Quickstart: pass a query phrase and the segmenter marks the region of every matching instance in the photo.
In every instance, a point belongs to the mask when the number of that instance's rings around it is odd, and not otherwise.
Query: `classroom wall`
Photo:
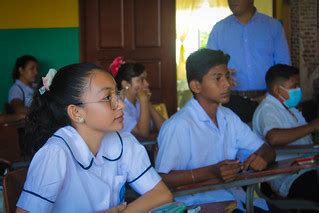
[[[36,57],[40,63],[40,76],[44,76],[49,68],[59,68],[67,64],[80,62],[79,37],[79,23],[78,0],[57,0],[53,1],[47,0],[2,0],[0,8],[0,111],[3,111],[3,106],[7,99],[8,91],[13,82],[11,74],[16,58],[25,54],[30,54]]]

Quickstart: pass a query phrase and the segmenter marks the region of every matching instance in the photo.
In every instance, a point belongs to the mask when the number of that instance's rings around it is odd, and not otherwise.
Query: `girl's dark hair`
[[[15,65],[12,72],[12,76],[13,80],[19,79],[20,75],[19,68],[22,67],[20,68],[25,68],[28,63],[28,62],[33,61],[37,63],[38,63],[38,60],[34,57],[30,55],[24,55],[16,59]]]
[[[27,153],[33,155],[36,151],[42,147],[52,134],[60,128],[72,124],[66,110],[68,105],[81,102],[80,98],[82,95],[88,83],[87,77],[92,73],[95,68],[101,70],[101,68],[94,64],[88,63],[81,63],[79,64],[74,64],[63,67],[57,72],[48,91],[41,95],[37,89],[35,92],[31,108],[26,120],[25,139]],[[40,88],[42,85],[39,85]]]
[[[121,90],[122,88],[121,82],[124,80],[129,81],[127,82],[131,83],[131,79],[140,75],[144,72],[145,68],[144,65],[143,65],[139,63],[133,63],[129,62],[131,63],[126,63],[121,65],[115,79],[117,86],[118,90]]]

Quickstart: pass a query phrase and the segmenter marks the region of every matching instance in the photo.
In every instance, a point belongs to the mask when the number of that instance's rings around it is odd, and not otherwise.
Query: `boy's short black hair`
[[[292,77],[296,75],[299,75],[299,69],[295,67],[289,65],[281,64],[277,64],[269,68],[269,70],[267,71],[265,79],[268,90],[270,91],[274,84],[283,82],[288,80]]]
[[[229,55],[223,53],[222,51],[218,50],[218,51],[205,48],[198,50],[194,52],[187,58],[186,64],[186,68],[187,80],[189,84],[191,80],[196,80],[200,82],[201,82],[204,75],[206,75],[211,68],[215,66],[223,64],[227,65],[229,61],[230,57]]]

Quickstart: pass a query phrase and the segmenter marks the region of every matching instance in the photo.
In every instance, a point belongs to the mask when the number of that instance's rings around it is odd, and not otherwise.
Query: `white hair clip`
[[[49,91],[50,86],[54,77],[57,72],[57,70],[53,69],[49,69],[49,70],[46,76],[44,77],[42,77],[43,86],[39,89],[40,94],[42,95],[47,91]]]

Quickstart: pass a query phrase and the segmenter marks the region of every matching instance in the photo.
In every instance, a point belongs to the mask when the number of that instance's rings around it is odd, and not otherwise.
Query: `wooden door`
[[[131,59],[145,65],[148,75],[148,79],[152,93],[152,102],[157,103],[164,102],[170,114],[176,111],[176,73],[175,50],[175,0],[80,0],[80,18],[81,40],[81,61],[87,61],[94,62],[104,67],[108,67],[112,60],[118,56],[124,56],[125,59]]]

